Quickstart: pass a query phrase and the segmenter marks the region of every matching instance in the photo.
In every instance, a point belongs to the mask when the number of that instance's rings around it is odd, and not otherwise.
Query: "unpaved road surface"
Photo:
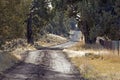
[[[76,43],[77,45],[77,42],[71,41],[58,45],[50,47],[53,48],[61,48],[62,49],[70,47],[75,45]]]
[[[81,76],[80,78],[80,74],[76,67],[71,63],[67,57],[62,51],[63,50],[36,50],[38,51],[33,51],[28,53],[26,58],[25,58],[24,62],[23,62],[4,72],[4,74],[1,78],[0,76],[0,80],[84,80]]]

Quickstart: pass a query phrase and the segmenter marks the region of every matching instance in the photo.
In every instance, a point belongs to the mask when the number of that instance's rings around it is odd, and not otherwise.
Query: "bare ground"
[[[27,56],[24,61],[25,62],[20,62],[22,63],[18,64],[10,69],[6,71],[1,75],[0,80],[84,80],[80,75],[80,74],[76,67],[72,64],[64,53],[60,50],[54,50],[46,49],[44,50],[40,50],[32,51],[28,53],[27,52]]]

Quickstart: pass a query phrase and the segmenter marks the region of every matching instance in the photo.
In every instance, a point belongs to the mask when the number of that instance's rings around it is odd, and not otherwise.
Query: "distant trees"
[[[62,0],[33,0],[32,8],[31,8],[33,12],[33,18],[32,16],[33,22],[33,24],[35,32],[37,31],[37,35],[38,33],[42,35],[46,33],[47,32],[48,32],[60,35],[64,33],[65,34],[69,33],[68,32],[66,27],[65,24],[66,20],[65,22],[66,16],[65,11],[63,7],[64,7],[65,3],[64,2],[66,1]]]
[[[31,31],[29,32],[33,31],[33,33],[29,35],[32,35],[30,36],[36,38],[36,35],[42,35],[46,33],[47,32],[49,32],[61,35],[62,33],[67,34],[68,32],[69,27],[67,26],[66,25],[67,21],[70,17],[74,17],[78,22],[78,25],[85,37],[85,42],[88,43],[94,43],[96,39],[97,36],[103,36],[112,40],[119,40],[120,38],[120,1],[118,0],[0,0],[0,38],[9,39],[28,36],[27,32],[26,34],[27,28],[25,22],[25,20],[30,18],[29,14],[32,12],[31,20],[32,18],[31,25]]]

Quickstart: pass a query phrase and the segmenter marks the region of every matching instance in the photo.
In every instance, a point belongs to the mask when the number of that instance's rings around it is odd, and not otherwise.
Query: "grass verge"
[[[87,45],[79,43],[78,45],[77,43],[77,45],[70,48],[70,50],[73,49],[71,50],[80,51],[86,51],[89,53],[86,55],[81,57],[79,56],[70,57],[70,58],[72,62],[73,63],[77,66],[80,72],[86,79],[91,80],[120,80],[120,56],[114,55],[112,51],[105,49],[101,46],[97,44],[96,46],[96,44],[92,45]],[[101,53],[98,55],[94,54],[96,53],[99,52]],[[104,54],[107,52],[109,54]]]

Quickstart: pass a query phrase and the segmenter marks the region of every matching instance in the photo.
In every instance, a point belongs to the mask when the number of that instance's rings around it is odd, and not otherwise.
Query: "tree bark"
[[[32,15],[30,14],[28,19],[27,22],[27,40],[28,44],[34,44],[32,34]]]
[[[90,36],[90,28],[88,24],[87,25],[87,21],[81,21],[83,22],[79,22],[78,25],[81,31],[84,35],[86,45],[87,44],[94,44],[96,41],[96,37],[91,39]]]
[[[65,33],[66,31],[63,21],[64,21],[64,12],[62,11],[60,12],[59,13],[59,21],[60,33],[61,34]]]

